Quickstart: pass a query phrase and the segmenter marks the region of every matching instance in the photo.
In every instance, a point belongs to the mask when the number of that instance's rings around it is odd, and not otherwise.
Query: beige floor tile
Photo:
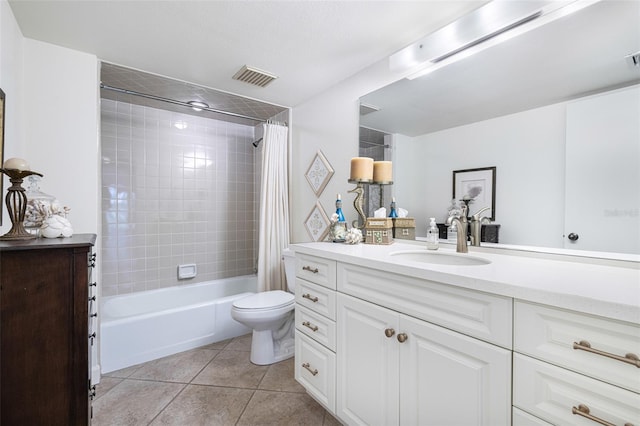
[[[255,393],[237,424],[238,426],[273,425],[283,426],[288,425],[294,426],[313,425],[321,426],[324,420],[325,410],[316,402],[306,394],[265,391],[258,390]]]
[[[267,372],[259,385],[259,389],[263,390],[267,390],[291,392],[304,393],[305,389],[294,379],[294,358],[290,358],[290,359],[270,365]]]
[[[225,388],[209,386],[189,385],[180,394],[151,424],[152,426],[166,425],[185,426],[208,425],[212,426],[225,425],[235,425],[254,392],[250,390],[231,388]]]
[[[207,365],[201,373],[196,376],[192,383],[195,384],[236,387],[256,389],[267,371],[268,366],[259,366],[252,364],[249,359],[250,353],[248,352],[223,350]]]
[[[185,386],[184,384],[157,382],[126,379],[114,387],[102,397],[93,402],[93,417],[92,426],[130,426],[147,425]]]
[[[240,351],[244,351],[251,352],[251,346],[252,334],[246,334],[248,335],[240,336],[235,338],[225,346],[224,350]]]
[[[203,349],[220,350],[224,349],[232,340],[233,339],[229,339],[217,342],[216,342],[206,345],[200,347],[199,349]]]
[[[103,375],[103,376],[110,377],[127,378],[141,367],[144,364],[139,364],[132,366],[122,369],[110,372]]]
[[[217,355],[219,351],[212,350],[194,349],[149,362],[144,364],[132,374],[128,377],[132,378],[173,382],[188,383]]]
[[[102,376],[99,384],[96,385],[96,395],[94,400],[99,398],[103,396],[110,390],[118,384],[122,382],[125,379],[105,376]]]
[[[328,412],[325,412],[325,418],[324,416],[323,426],[341,426],[342,424],[341,422],[334,417]]]

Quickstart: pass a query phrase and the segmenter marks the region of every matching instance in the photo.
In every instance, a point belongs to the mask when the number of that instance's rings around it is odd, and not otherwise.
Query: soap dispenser
[[[427,231],[427,249],[432,250],[437,250],[439,247],[439,232],[438,228],[436,224],[435,218],[430,218],[430,223],[429,227]]]

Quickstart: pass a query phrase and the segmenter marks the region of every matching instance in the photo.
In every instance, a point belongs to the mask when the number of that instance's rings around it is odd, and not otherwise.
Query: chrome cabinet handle
[[[316,369],[311,369],[310,367],[310,363],[303,363],[302,366],[304,368],[310,372],[313,376],[316,376],[318,374],[318,370]]]
[[[315,297],[307,293],[305,294],[303,294],[302,297],[310,300],[315,303],[319,301],[318,297]]]
[[[599,355],[637,366],[635,367],[640,368],[640,358],[635,354],[631,353],[627,353],[624,357],[599,350],[591,348],[591,345],[588,341],[582,340],[579,342],[573,342],[573,349],[578,350],[582,350]]]
[[[575,233],[571,233],[568,235],[568,239],[572,241],[577,241],[579,239],[579,235]]]
[[[310,266],[303,266],[303,268],[302,269],[313,273],[316,274],[320,271],[319,270],[318,268],[313,268]]]
[[[408,338],[407,334],[403,333],[399,333],[401,334],[398,334],[397,339],[400,343],[404,343]]]
[[[303,324],[301,325],[305,326],[310,329],[314,332],[318,331],[318,327],[314,325],[312,325],[309,321],[305,321],[301,323]]]
[[[593,421],[599,424],[607,426],[616,426],[615,424],[606,421],[598,417],[591,415],[589,407],[583,404],[579,404],[578,407],[572,407],[572,414],[581,416]],[[633,426],[633,424],[626,422],[623,426]]]
[[[386,337],[389,338],[390,338],[395,334],[395,330],[391,328],[386,328],[384,332]]]

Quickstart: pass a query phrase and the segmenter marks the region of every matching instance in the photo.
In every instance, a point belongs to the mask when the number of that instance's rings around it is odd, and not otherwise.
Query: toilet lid
[[[250,309],[254,310],[261,309],[275,309],[294,303],[294,295],[285,291],[277,290],[271,291],[261,292],[238,300],[233,303],[233,307],[240,309]]]

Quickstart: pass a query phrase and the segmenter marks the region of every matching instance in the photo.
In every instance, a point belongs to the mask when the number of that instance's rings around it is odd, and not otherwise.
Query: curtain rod
[[[185,102],[175,100],[129,90],[111,86],[100,83],[100,89],[110,90],[126,94],[173,104],[182,106],[184,107],[193,108],[193,106]],[[264,119],[249,116],[215,109],[207,107],[197,107],[200,109],[207,111],[240,118],[247,119],[263,123],[269,121]]]

